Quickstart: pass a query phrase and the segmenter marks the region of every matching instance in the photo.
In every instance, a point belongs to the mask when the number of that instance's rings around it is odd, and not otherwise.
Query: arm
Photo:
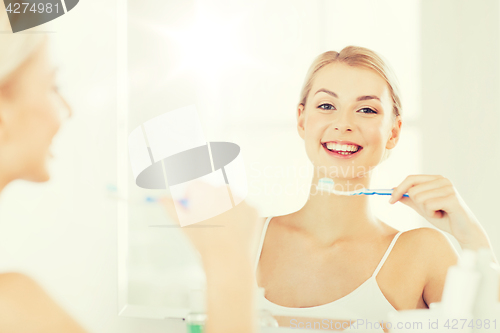
[[[493,250],[488,236],[482,225],[478,223],[471,223],[468,230],[468,234],[472,236],[468,240],[464,241],[457,239],[462,249],[470,249],[476,251],[481,248],[486,248],[490,250],[492,262],[498,264],[498,259],[497,259]]]
[[[419,243],[425,245],[425,258],[428,258],[426,280],[422,296],[425,302],[429,306],[431,303],[440,302],[441,300],[448,268],[457,264],[458,260],[458,254],[448,238],[441,232],[432,228],[419,228],[418,233]]]
[[[245,333],[255,333],[260,332],[257,320],[257,314],[255,301],[256,289],[256,283],[254,271],[254,258],[256,258],[258,249],[257,238],[253,243],[250,249],[250,258],[246,252],[233,251],[227,255],[211,255],[207,253],[202,257],[203,264],[207,279],[207,314],[206,333],[230,333],[234,332]],[[258,236],[262,231],[266,218],[259,218],[256,224]]]
[[[431,228],[418,228],[420,235],[419,234],[421,244],[425,244],[426,250],[425,256],[431,260],[428,261],[426,282],[423,293],[423,298],[427,305],[436,302],[440,303],[444,287],[446,277],[449,267],[457,264],[459,257],[453,246],[449,240],[441,231]],[[498,298],[500,302],[500,292]],[[469,247],[462,246],[464,249]]]
[[[492,261],[498,265],[498,260],[495,255],[488,237],[482,226],[478,223],[471,227],[471,234],[476,234],[470,242],[459,242],[462,249],[470,249],[475,251],[481,248],[486,248],[490,250]],[[499,290],[498,299],[500,303],[500,277],[499,279]]]
[[[205,325],[206,333],[258,333],[257,316],[255,306],[256,283],[253,267],[259,233],[263,225],[263,220],[258,218],[257,210],[243,201],[236,206],[221,214],[197,223],[195,228],[188,226],[181,229],[200,254],[207,279],[207,321]],[[179,215],[189,217],[206,206],[218,203],[207,199],[217,196],[218,190],[227,196],[227,187],[215,188],[207,184],[200,183],[191,185],[187,192],[187,198],[190,203],[189,208],[175,207],[173,199],[166,197],[161,200],[173,221],[179,223]],[[199,226],[210,226],[210,228],[199,228]]]
[[[463,249],[477,250],[482,247],[486,248],[491,252],[491,261],[498,264],[498,261],[493,251],[487,234],[476,217],[463,200],[449,179],[439,175],[410,175],[396,189],[395,187],[389,202],[393,204],[398,201],[410,207],[416,211],[428,221],[439,229],[448,233],[455,237]],[[410,197],[402,197],[406,191]]]
[[[207,314],[206,333],[230,333],[234,332],[245,333],[253,333],[258,332],[257,317],[255,301],[256,286],[253,277],[253,272],[252,261],[243,255],[234,254],[233,256],[222,259],[222,257],[204,260],[204,265],[207,278]]]
[[[25,275],[17,273],[8,273],[0,275],[0,331],[12,333],[52,333],[56,332],[79,333],[87,332],[56,304],[35,281]]]

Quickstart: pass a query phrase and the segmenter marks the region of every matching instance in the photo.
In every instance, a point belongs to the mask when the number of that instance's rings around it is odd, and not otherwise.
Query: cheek
[[[367,142],[375,149],[381,149],[381,150],[385,149],[385,146],[389,137],[388,136],[389,131],[387,125],[381,122],[377,124],[370,124],[370,126],[366,126],[363,130],[364,135]]]
[[[374,143],[378,145],[382,143],[383,139],[383,132],[380,128],[375,126],[370,126],[372,127],[368,127],[365,132],[366,134],[369,138],[371,143]]]
[[[325,127],[327,127],[328,122],[324,120],[326,119],[321,119],[321,115],[319,114],[312,114],[314,115],[309,115],[305,120],[305,126],[304,124],[306,138],[310,141],[314,140],[319,142],[320,138],[319,136],[322,131]]]
[[[31,103],[29,113],[29,120],[27,119],[26,123],[29,124],[28,135],[32,137],[31,143],[35,148],[40,150],[40,154],[45,154],[54,136],[57,132],[60,126],[61,120],[53,99],[51,96],[46,95],[44,96],[40,96],[35,103]]]
[[[45,132],[49,135],[53,135],[59,129],[61,122],[60,115],[58,109],[58,101],[54,93],[48,93],[41,97],[36,110],[37,117],[43,125]]]
[[[55,95],[57,94],[52,93],[48,99],[47,107],[46,111],[47,117],[47,122],[49,127],[54,133],[58,131],[61,125],[61,106],[60,99]]]

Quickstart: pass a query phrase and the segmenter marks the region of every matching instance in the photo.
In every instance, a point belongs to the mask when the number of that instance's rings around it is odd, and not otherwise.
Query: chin
[[[37,172],[32,174],[27,177],[23,178],[28,181],[40,183],[49,181],[50,179],[50,175],[48,171],[46,170],[41,170]]]
[[[38,176],[34,177],[24,178],[25,180],[37,183],[41,183],[46,182],[50,180],[50,176],[48,175],[44,175],[42,176]]]
[[[42,178],[41,176],[37,182],[46,182],[50,180],[50,176],[49,174],[45,174],[47,175],[43,175]]]
[[[44,170],[38,175],[38,179],[37,182],[45,182],[49,181],[51,177],[50,176],[50,172],[49,174],[48,170]]]

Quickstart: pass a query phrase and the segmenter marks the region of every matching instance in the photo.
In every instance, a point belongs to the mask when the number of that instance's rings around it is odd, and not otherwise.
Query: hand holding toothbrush
[[[223,261],[227,259],[231,260],[238,257],[251,259],[253,248],[257,242],[258,221],[258,214],[255,208],[243,201],[236,206],[216,216],[194,224],[181,227],[181,229],[201,255],[203,261]],[[218,202],[213,202],[212,198],[216,196],[214,191],[218,191],[227,194],[228,189],[225,186],[216,188],[209,184],[200,181],[191,183],[187,190],[184,207],[179,206],[182,210],[176,211],[172,198],[166,197],[159,200],[165,207],[169,216],[179,225],[178,214],[188,215],[193,214],[198,210],[203,210],[206,205],[216,205]]]
[[[389,202],[393,204],[398,201],[412,208],[432,224],[438,228],[454,236],[460,244],[462,248],[467,248],[475,250],[481,247],[492,248],[488,237],[478,220],[467,206],[453,185],[450,180],[440,175],[409,175],[399,186],[395,187]],[[403,193],[408,193],[409,197],[403,197]]]
[[[255,302],[256,285],[254,276],[252,251],[257,241],[258,231],[258,214],[256,209],[249,205],[243,200],[239,204],[221,214],[200,222],[182,227],[181,228],[201,255],[206,277],[207,314],[208,318],[203,331],[207,333],[229,332],[252,333],[259,332]],[[188,186],[183,209],[180,205],[180,211],[176,210],[172,198],[167,197],[160,199],[172,219],[179,224],[177,214],[195,214],[196,210],[202,210],[208,205],[215,205],[219,204],[213,198],[219,193],[227,195],[228,191],[226,186],[216,188],[206,183],[195,181]]]

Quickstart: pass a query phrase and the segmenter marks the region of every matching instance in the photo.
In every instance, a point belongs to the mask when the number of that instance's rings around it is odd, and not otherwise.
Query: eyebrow
[[[356,99],[356,101],[361,101],[375,99],[379,101],[380,101],[380,98],[374,95],[364,95],[366,96],[361,96]],[[316,94],[320,92],[324,92],[336,98],[338,98],[338,95],[335,93],[329,90],[322,88],[315,93]]]

